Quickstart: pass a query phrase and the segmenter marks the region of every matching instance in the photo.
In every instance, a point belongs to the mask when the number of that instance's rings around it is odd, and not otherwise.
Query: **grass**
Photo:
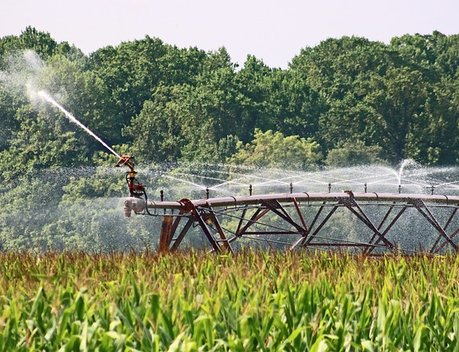
[[[0,351],[23,350],[67,351],[90,350],[111,351],[115,350],[180,351],[216,350],[247,351],[259,350],[300,351],[352,350],[373,351],[388,350],[459,351],[459,260],[456,256],[434,257],[391,257],[373,258],[323,253],[314,255],[265,252],[245,252],[234,256],[205,254],[196,252],[175,255],[133,254],[90,255],[79,253],[33,255],[26,253],[0,253]]]

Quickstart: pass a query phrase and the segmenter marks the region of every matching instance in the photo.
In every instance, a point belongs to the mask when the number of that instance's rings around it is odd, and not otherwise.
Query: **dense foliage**
[[[58,100],[90,127],[112,144],[127,144],[140,160],[158,162],[183,160],[225,162],[254,140],[257,129],[263,132],[271,130],[288,137],[301,138],[306,150],[319,149],[321,158],[312,158],[306,151],[305,162],[293,164],[324,163],[330,152],[360,143],[361,149],[378,150],[377,159],[395,163],[406,157],[425,164],[455,164],[458,160],[459,68],[459,35],[444,35],[436,31],[430,35],[407,35],[395,38],[387,45],[357,37],[347,37],[325,40],[317,46],[303,49],[291,62],[287,69],[271,68],[255,57],[249,56],[241,67],[233,63],[224,48],[209,53],[195,48],[181,49],[164,43],[158,38],[149,38],[123,43],[116,47],[104,47],[89,55],[66,43],[58,43],[47,34],[29,27],[19,36],[0,37],[0,113],[2,124],[0,143],[2,170],[9,169],[73,165],[77,163],[93,164],[93,155],[101,147],[60,118],[57,113],[33,110],[29,101],[5,82],[9,76],[30,70],[39,76],[39,86],[58,96]],[[41,68],[11,65],[25,49],[33,49],[43,61]],[[279,135],[274,132],[269,135],[275,149]],[[244,162],[261,159],[259,154],[242,158]],[[265,164],[276,164],[275,160],[265,160]]]
[[[44,89],[119,152],[128,152],[136,156],[138,161],[149,164],[194,162],[212,164],[233,163],[251,166],[312,170],[325,166],[344,166],[371,163],[397,164],[402,158],[411,158],[425,165],[456,164],[459,159],[459,35],[444,35],[436,31],[430,35],[407,35],[395,38],[387,44],[356,37],[328,39],[316,46],[304,48],[285,69],[271,68],[252,55],[240,66],[232,62],[225,48],[210,52],[194,48],[178,48],[151,37],[101,48],[88,56],[66,42],[58,43],[47,33],[28,27],[18,36],[0,37],[0,178],[0,206],[10,211],[0,213],[0,248],[31,247],[62,249],[76,243],[71,236],[56,244],[53,238],[61,234],[76,234],[83,229],[89,238],[99,236],[98,229],[106,226],[94,219],[103,218],[93,207],[90,221],[82,217],[87,210],[84,200],[95,197],[119,197],[126,195],[121,175],[107,175],[107,170],[90,169],[112,165],[116,161],[96,141],[66,119],[58,110],[37,101],[36,91]]]
[[[194,253],[170,256],[136,255],[111,255],[49,254],[38,256],[22,254],[5,254],[0,259],[0,351],[75,351],[79,350],[190,351],[206,350],[219,351],[396,351],[456,351],[459,344],[458,258],[454,257],[376,258],[351,257],[340,255],[312,255],[247,252],[234,256],[210,256]]]

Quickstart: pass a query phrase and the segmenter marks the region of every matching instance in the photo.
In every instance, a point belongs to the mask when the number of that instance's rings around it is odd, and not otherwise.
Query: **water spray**
[[[48,93],[42,90],[37,93],[39,97],[52,105],[62,112],[69,120],[77,125],[84,130],[101,144],[114,155],[119,158],[121,158],[121,156],[109,146],[99,137],[77,119],[69,112],[52,98]]]
[[[52,98],[51,95],[44,91],[39,91],[37,94],[40,98],[49,103],[63,113],[69,120],[77,125],[94,138],[116,157],[118,158],[118,163],[114,166],[119,167],[125,166],[130,169],[126,173],[126,179],[130,195],[130,197],[141,198],[147,203],[147,196],[144,185],[138,181],[136,177],[137,173],[134,168],[133,156],[127,155],[120,155],[108,145],[98,136],[63,107]],[[148,208],[143,206],[138,201],[138,209],[144,208],[149,215]],[[130,216],[130,209],[128,214],[125,206],[125,212],[126,216]],[[136,212],[138,212],[135,207],[131,207]]]

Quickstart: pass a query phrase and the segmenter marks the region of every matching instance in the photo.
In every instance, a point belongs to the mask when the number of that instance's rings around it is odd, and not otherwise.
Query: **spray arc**
[[[118,158],[118,163],[114,166],[119,167],[126,166],[129,170],[126,174],[126,179],[129,191],[130,198],[126,201],[128,205],[125,205],[125,216],[130,217],[132,209],[137,214],[148,212],[148,207],[146,207],[148,200],[144,185],[138,181],[136,177],[137,173],[134,168],[134,162],[132,156],[126,154],[120,155],[92,131],[68,111],[60,104],[46,91],[37,91],[37,96],[63,113],[67,119],[78,126],[95,139],[102,145],[112,154]]]

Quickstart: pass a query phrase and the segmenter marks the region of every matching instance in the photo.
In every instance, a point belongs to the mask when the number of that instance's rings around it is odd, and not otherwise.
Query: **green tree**
[[[168,85],[187,84],[195,85],[197,78],[203,71],[205,67],[205,62],[207,59],[207,55],[204,51],[194,47],[193,48],[183,49],[175,47],[167,46],[167,49],[164,55],[158,58],[159,71],[161,74],[161,83]]]
[[[441,77],[446,75],[451,77],[455,75],[459,66],[459,35],[455,35],[447,36],[435,30],[432,34],[426,35],[414,34],[416,35],[407,35],[392,38],[390,44],[390,48],[397,52],[400,59],[400,64],[404,65],[423,72],[429,79],[429,81],[439,81]]]
[[[20,52],[26,49],[30,49],[37,53],[40,56],[45,59],[53,55],[56,51],[58,44],[47,32],[38,31],[36,28],[29,26],[18,36],[7,36],[0,39],[0,55],[5,59],[8,54],[12,54]]]
[[[245,108],[251,104],[250,100],[241,89],[235,70],[235,65],[231,63],[229,55],[226,50],[223,48],[215,52],[210,54],[206,63],[208,66],[198,78],[196,87],[193,93],[192,101],[197,113],[210,123],[214,141],[224,138],[229,134],[236,135],[243,140],[248,140],[251,134],[246,129],[247,123],[250,118]]]
[[[17,95],[10,94],[6,86],[2,86],[2,83],[0,79],[0,120],[2,125],[0,129],[0,151],[8,148],[10,144],[11,137],[19,128],[19,122],[16,118],[16,112],[24,102],[22,98]]]
[[[413,136],[412,132],[419,129],[424,124],[423,111],[430,87],[423,76],[419,71],[414,71],[407,68],[400,68],[396,69],[390,69],[384,77],[375,77],[371,84],[371,90],[365,98],[365,104],[369,106],[373,109],[374,113],[366,122],[374,132],[373,139],[376,143],[384,148],[384,157],[394,162],[398,161],[411,156],[410,151],[407,146]]]
[[[322,139],[327,149],[332,149],[349,140],[361,140],[367,145],[377,145],[383,148],[383,158],[395,163],[405,158],[412,157],[412,150],[409,146],[417,140],[426,123],[424,111],[430,88],[421,72],[412,70],[406,67],[401,68],[390,68],[384,76],[374,74],[367,80],[359,80],[356,84],[357,91],[350,91],[340,100],[336,100],[331,103],[329,110],[321,116],[320,127]]]
[[[38,169],[54,168],[79,165],[86,163],[87,159],[84,148],[76,137],[74,132],[70,131],[66,125],[67,123],[60,118],[53,112],[38,112],[28,105],[21,108],[17,111],[17,118],[20,123],[20,130],[14,133],[11,139],[9,148],[0,153],[0,158],[2,166],[2,176],[8,180],[13,179],[24,173],[29,174]]]
[[[92,130],[98,134],[110,144],[114,144],[122,142],[121,130],[124,126],[124,122],[116,108],[111,102],[111,97],[108,89],[103,80],[91,71],[85,70],[85,60],[72,60],[60,55],[55,55],[48,60],[47,64],[40,74],[39,86],[47,90],[68,110]],[[94,151],[103,148],[91,137],[74,125],[69,125],[69,129],[77,131],[78,136],[87,149],[87,154],[92,155]],[[62,113],[60,118],[65,119]]]
[[[124,133],[133,140],[132,147],[132,151],[140,160],[147,161],[176,161],[180,157],[182,149],[187,143],[183,135],[184,123],[189,116],[187,107],[180,101],[185,100],[191,87],[179,85],[171,87],[160,85],[155,91],[151,100],[146,101],[142,110],[139,115],[134,118],[129,126],[125,128]]]
[[[249,87],[242,82],[250,82],[252,77],[257,77],[259,85],[270,71],[253,57],[253,67],[240,72],[241,76],[237,75],[227,53],[223,48],[218,51],[209,55],[209,66],[197,78],[196,85],[189,84],[170,86],[162,84],[155,90],[150,100],[146,101],[140,114],[134,118],[130,126],[125,129],[126,135],[132,138],[134,151],[145,160],[157,161],[194,160],[210,162],[221,162],[235,146],[234,139],[227,137],[232,136],[242,140],[250,140],[252,132],[247,129],[258,124],[262,124],[263,112],[261,107],[264,103],[263,94],[252,87],[253,91],[248,91]],[[231,148],[228,143],[232,144]]]
[[[442,165],[449,165],[457,163],[459,155],[458,150],[459,140],[457,134],[458,130],[459,102],[459,85],[455,80],[445,79],[440,82],[434,84],[429,87],[423,110],[413,124],[407,139],[407,156],[424,164],[431,165],[439,164]]]
[[[55,51],[57,47],[57,42],[51,37],[49,33],[39,31],[32,27],[28,26],[21,34],[19,37],[19,45],[21,49],[31,49],[40,55],[46,58],[51,56]]]
[[[325,163],[330,166],[339,167],[347,167],[352,166],[376,164],[385,162],[380,156],[382,153],[382,147],[378,146],[367,146],[361,141],[349,141],[344,143],[339,147],[330,150],[325,160]]]
[[[287,135],[297,134],[312,138],[321,138],[318,136],[319,128],[319,117],[326,111],[327,106],[324,100],[319,93],[310,86],[304,74],[296,70],[277,70],[270,76],[268,92],[269,92],[268,102],[270,106],[268,110],[272,115],[271,119],[273,128]]]
[[[270,102],[271,83],[272,77],[274,71],[254,56],[249,55],[240,71],[237,72],[235,78],[235,85],[231,88],[236,91],[234,105],[238,107],[235,110],[233,119],[239,120],[235,123],[239,127],[239,131],[234,131],[243,141],[248,142],[253,138],[253,132],[257,127],[263,130],[274,129],[276,122],[274,112]]]
[[[145,39],[122,43],[117,47],[113,47],[109,46],[98,50],[90,55],[89,66],[90,70],[98,77],[102,80],[108,89],[110,100],[109,104],[113,104],[122,118],[122,125],[128,125],[132,117],[136,116],[141,111],[144,101],[150,98],[153,91],[162,79],[162,74],[160,69],[161,59],[167,52],[167,47],[160,39],[147,37]]]
[[[239,150],[229,159],[229,163],[253,165],[259,167],[305,169],[315,168],[321,159],[320,147],[317,143],[310,139],[305,139],[298,136],[285,136],[280,132],[274,132],[270,130],[263,132],[256,128],[254,136],[254,140],[250,143],[245,145],[239,144]]]
[[[360,77],[373,73],[384,75],[388,68],[392,66],[392,54],[383,43],[377,42],[372,42],[365,38],[355,37],[343,37],[339,39],[327,39],[315,47],[303,49],[299,55],[293,58],[290,67],[291,70],[301,73],[308,83],[310,87],[319,92],[327,100],[342,99],[347,92],[353,89],[354,81]]]

